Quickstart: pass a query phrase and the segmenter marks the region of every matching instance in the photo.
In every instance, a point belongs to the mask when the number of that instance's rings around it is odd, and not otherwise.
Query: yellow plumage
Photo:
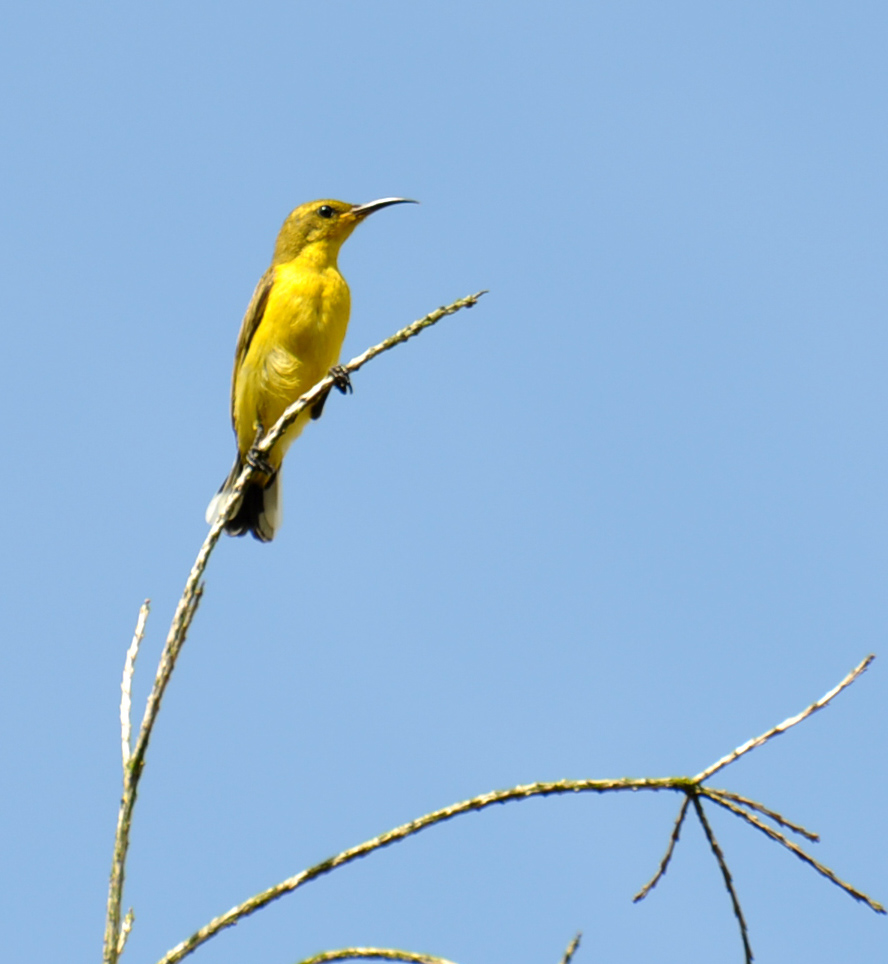
[[[318,269],[298,258],[274,269],[274,279],[262,323],[255,333],[234,377],[232,405],[233,419],[240,455],[244,457],[255,441],[258,428],[269,429],[292,402],[323,378],[338,360],[349,318],[350,299],[348,286],[334,265]],[[298,418],[285,437],[271,452],[268,460],[275,469],[279,468],[287,447],[299,434],[311,415],[306,411]]]
[[[244,318],[238,338],[232,382],[231,412],[238,453],[233,470],[206,510],[207,521],[212,523],[225,506],[229,492],[254,444],[275,423],[289,405],[327,375],[338,360],[350,316],[350,292],[337,266],[338,251],[359,222],[375,210],[407,199],[389,198],[357,206],[334,200],[315,201],[295,209],[286,220],[278,236],[272,264],[258,284]],[[233,536],[249,532],[264,542],[272,539],[280,523],[279,471],[288,446],[296,439],[310,419],[320,417],[324,400],[302,413],[264,460],[268,471],[256,473],[225,528]]]

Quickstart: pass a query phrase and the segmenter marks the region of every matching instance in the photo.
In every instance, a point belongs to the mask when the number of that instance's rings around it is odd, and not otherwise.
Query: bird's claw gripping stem
[[[246,454],[244,461],[253,469],[266,475],[270,479],[275,475],[275,471],[264,454],[258,451],[257,446],[264,437],[265,431],[261,422],[256,420],[256,432],[253,443],[251,447]]]
[[[343,394],[351,393],[353,391],[349,374],[346,368],[339,365],[335,365],[329,369],[328,375],[333,379],[333,385]],[[310,415],[313,420],[320,419],[328,397],[333,386],[330,387],[324,393],[313,406],[310,411]]]
[[[349,373],[346,368],[340,365],[335,365],[329,369],[329,374],[333,379],[333,384],[341,394],[353,393],[353,389]]]
[[[275,470],[267,460],[265,456],[252,447],[246,454],[245,460],[248,465],[255,470],[264,474],[270,478],[274,476]]]

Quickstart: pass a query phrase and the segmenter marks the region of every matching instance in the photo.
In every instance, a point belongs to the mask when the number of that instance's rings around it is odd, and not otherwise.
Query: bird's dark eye
[[[328,205],[322,205],[317,212],[321,217],[329,219],[333,217],[335,213],[334,209]]]

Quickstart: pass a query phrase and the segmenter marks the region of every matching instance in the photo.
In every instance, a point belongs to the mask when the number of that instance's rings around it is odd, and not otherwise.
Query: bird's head
[[[418,203],[406,198],[383,198],[366,204],[356,205],[341,201],[329,199],[318,200],[304,204],[294,209],[284,222],[277,239],[272,264],[276,265],[291,261],[311,247],[321,259],[334,261],[342,244],[362,220],[372,213],[385,207],[401,203]]]

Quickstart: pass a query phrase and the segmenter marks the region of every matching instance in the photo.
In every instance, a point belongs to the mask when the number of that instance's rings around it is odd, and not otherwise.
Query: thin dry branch
[[[798,724],[825,706],[843,690],[852,684],[869,666],[875,658],[875,654],[870,654],[835,687],[796,716],[791,717],[759,736],[746,742],[710,766],[693,778],[695,783],[701,783],[723,768],[733,763],[742,756]]]
[[[732,902],[734,912],[739,924],[745,956],[746,964],[750,964],[753,960],[753,954],[749,940],[748,929],[726,860],[705,815],[702,805],[697,794],[693,794],[691,798],[697,815],[723,876],[724,881]]]
[[[675,821],[666,852],[654,876],[633,896],[633,902],[639,902],[645,898],[665,874],[680,836],[680,832],[691,800],[690,793],[686,795]]]
[[[396,346],[405,342],[442,319],[463,309],[473,307],[487,291],[483,290],[439,308],[407,326],[383,341],[369,348],[341,367],[349,374],[356,372],[372,359]],[[333,387],[335,379],[329,375],[290,406],[255,448],[259,455],[267,454],[303,410],[312,404]]]
[[[580,944],[582,936],[582,932],[578,932],[567,947],[561,959],[560,964],[570,964],[573,957]]]
[[[366,947],[352,947],[322,952],[297,963],[300,964],[326,964],[326,962],[353,959],[366,959],[411,962],[411,964],[454,964],[447,959],[432,955],[388,948]]]
[[[313,880],[382,848],[402,840],[430,827],[469,812],[482,810],[494,805],[541,796],[586,792],[687,790],[688,783],[684,778],[636,779],[625,778],[613,780],[567,780],[529,784],[481,795],[433,812],[347,850],[281,882],[257,894],[214,919],[171,950],[157,964],[175,964],[221,931],[234,925],[256,911]]]
[[[886,914],[884,906],[853,886],[842,880],[829,868],[819,862],[782,834],[766,824],[750,813],[726,799],[720,794],[703,787],[700,792],[719,805],[745,820],[772,839],[780,843],[803,861],[807,863],[823,876],[857,900],[866,904],[877,913]]]
[[[247,464],[235,484],[228,502],[209,530],[186,581],[185,588],[176,608],[160,659],[153,686],[148,698],[135,746],[124,767],[124,784],[115,835],[104,938],[103,964],[115,964],[120,956],[121,910],[132,815],[148,745],[164,694],[203,592],[201,581],[210,557],[238,498],[255,470]],[[408,340],[445,317],[475,305],[484,292],[478,292],[432,312],[357,356],[342,368],[351,374],[380,354]],[[328,375],[289,407],[257,446],[259,454],[266,454],[303,410],[310,406],[333,387],[334,378]]]

